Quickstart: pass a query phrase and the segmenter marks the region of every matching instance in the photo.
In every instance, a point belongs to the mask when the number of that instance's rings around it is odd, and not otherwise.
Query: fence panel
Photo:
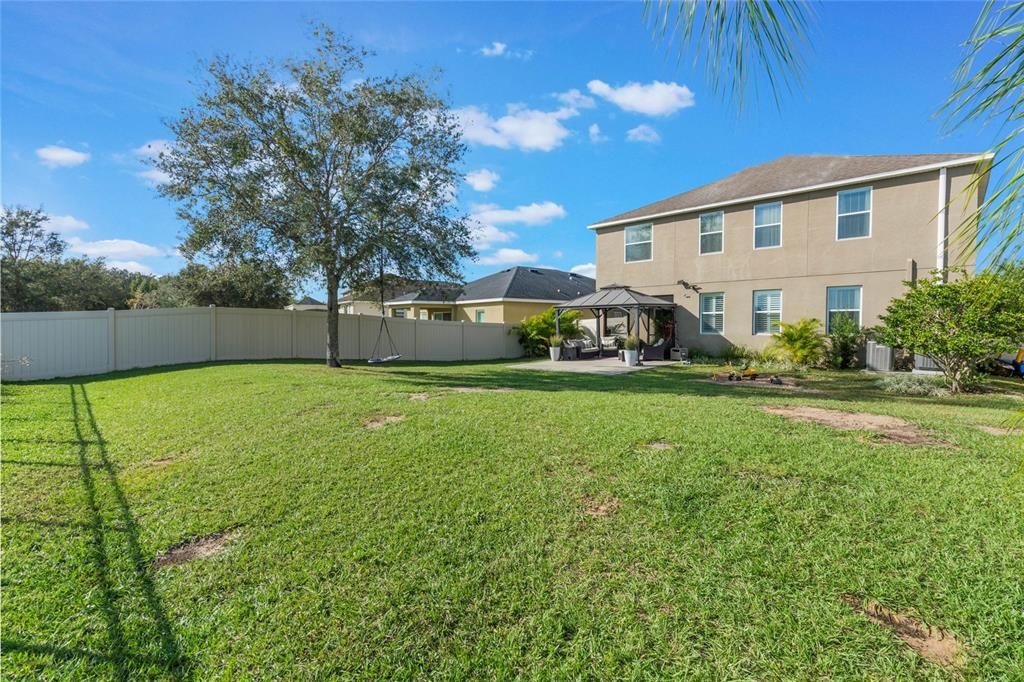
[[[217,360],[299,358],[324,359],[326,351],[326,312],[314,311],[256,310],[212,307],[152,310],[34,313],[5,313],[0,317],[2,348],[2,377],[6,380],[28,380],[97,374],[115,370]],[[521,357],[522,350],[515,335],[507,333],[513,325],[388,318],[388,327],[397,352],[407,361],[461,361]],[[380,329],[380,317],[367,315],[339,315],[339,354],[343,360],[367,359],[371,355]],[[377,355],[391,353],[384,340]]]
[[[108,311],[86,312],[4,313],[0,321],[1,331],[0,360],[4,379],[27,380],[103,373],[112,369],[110,328],[113,321]]]
[[[183,309],[115,311],[115,330],[116,368],[121,369],[137,368],[173,364],[209,361],[211,348],[210,339],[212,311],[208,308],[181,308]]]

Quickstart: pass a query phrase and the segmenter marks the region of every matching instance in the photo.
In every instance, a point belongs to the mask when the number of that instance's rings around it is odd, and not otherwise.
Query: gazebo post
[[[557,308],[555,308],[555,328],[556,336],[560,336],[560,317],[561,311]]]

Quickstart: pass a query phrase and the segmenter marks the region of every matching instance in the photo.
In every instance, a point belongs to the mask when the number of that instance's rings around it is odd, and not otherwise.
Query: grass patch
[[[978,395],[893,397],[860,372],[810,372],[799,383],[813,391],[739,390],[705,381],[708,369],[671,366],[616,377],[523,371],[498,363],[326,368],[311,363],[267,362],[131,372],[79,380],[3,386],[3,554],[2,666],[6,679],[404,678],[673,678],[737,679],[1019,677],[1024,669],[1024,492],[1021,437],[984,434],[1020,407],[1016,384]],[[951,632],[970,652],[957,668],[933,663],[842,600],[852,593]],[[789,421],[763,411],[764,407],[806,407],[889,416],[917,426],[944,444],[871,441],[820,424]],[[163,571],[153,567],[163,552],[239,527],[222,552]],[[370,430],[370,420],[397,416],[403,421]],[[651,449],[662,442],[686,456]]]

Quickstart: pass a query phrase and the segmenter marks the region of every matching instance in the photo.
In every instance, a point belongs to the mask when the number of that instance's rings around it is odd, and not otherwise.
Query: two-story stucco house
[[[778,322],[810,317],[828,323],[838,315],[848,315],[864,326],[876,325],[890,300],[904,293],[903,282],[952,265],[973,269],[973,257],[957,262],[962,249],[950,238],[984,198],[991,157],[982,153],[866,156],[789,156],[744,170],[720,180],[590,225],[596,234],[597,286],[622,285],[676,302],[677,340],[680,345],[715,353],[729,343],[756,348],[765,346]],[[973,179],[979,180],[972,192],[968,187]]]

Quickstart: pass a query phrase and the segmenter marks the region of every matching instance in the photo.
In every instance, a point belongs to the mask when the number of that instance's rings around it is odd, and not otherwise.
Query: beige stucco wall
[[[484,322],[519,323],[524,319],[542,312],[550,308],[552,304],[546,303],[501,302],[494,303],[470,304],[459,304],[456,319],[459,320],[475,322],[475,314],[477,310],[485,310]]]
[[[753,203],[724,207],[724,253],[699,256],[698,212],[653,220],[653,260],[639,263],[624,263],[624,225],[596,230],[596,258],[598,287],[613,283],[628,285],[650,295],[671,294],[678,305],[679,339],[684,346],[713,350],[729,343],[759,348],[767,344],[769,337],[752,335],[752,298],[754,290],[781,289],[783,293],[782,321],[793,321],[805,317],[825,318],[826,286],[862,285],[862,325],[875,325],[891,299],[903,293],[903,280],[908,278],[908,259],[916,260],[918,275],[925,276],[937,263],[937,217],[939,206],[939,171],[783,197],[782,247],[753,250]],[[836,237],[836,191],[865,186],[872,186],[871,237],[839,241]],[[681,279],[699,286],[703,292],[725,292],[725,333],[722,337],[700,336],[697,321],[698,295],[677,284]],[[954,200],[948,215],[951,233],[977,204],[977,196],[966,202],[962,191],[972,176],[972,166],[948,170],[949,197]]]

